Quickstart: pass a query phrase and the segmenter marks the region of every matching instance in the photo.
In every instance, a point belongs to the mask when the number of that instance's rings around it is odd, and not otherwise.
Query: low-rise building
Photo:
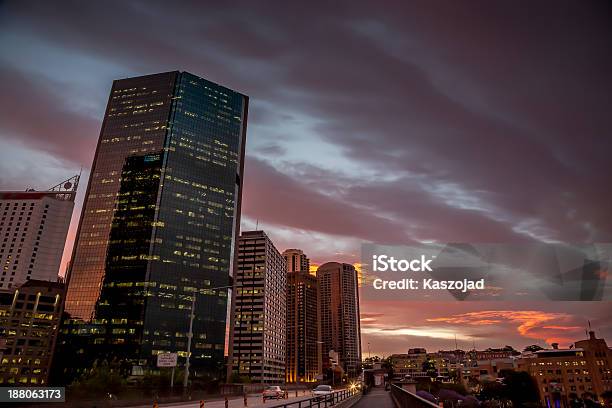
[[[412,348],[414,349],[409,349],[407,354],[392,354],[391,359],[395,379],[407,378],[408,377],[413,378],[426,377],[427,373],[423,370],[423,366],[427,359],[427,351],[423,348]]]
[[[537,382],[542,404],[549,407],[570,407],[570,401],[574,398],[592,398],[603,402],[602,395],[607,391],[612,391],[612,355],[604,339],[596,339],[594,332],[589,332],[589,339],[576,342],[574,347],[566,349],[553,348],[524,354],[517,362],[518,370],[528,372]]]
[[[0,384],[5,385],[34,386],[46,385],[47,383],[58,331],[64,294],[64,283],[30,280],[13,290],[0,291],[0,337],[3,341],[0,364]]]

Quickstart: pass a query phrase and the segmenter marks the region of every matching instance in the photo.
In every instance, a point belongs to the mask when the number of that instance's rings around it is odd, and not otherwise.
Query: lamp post
[[[195,308],[197,292],[197,288],[193,291],[192,305],[191,303],[189,326],[187,345],[187,353],[185,367],[185,372],[183,380],[183,387],[186,392],[188,383],[190,371],[189,372],[190,364],[190,360],[191,348],[193,333],[193,323],[195,316]],[[212,290],[216,290],[234,288],[234,286],[232,285],[218,287],[208,288],[206,289]]]

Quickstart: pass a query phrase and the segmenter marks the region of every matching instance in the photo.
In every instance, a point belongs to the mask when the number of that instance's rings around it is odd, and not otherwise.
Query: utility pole
[[[193,333],[193,324],[195,317],[195,308],[197,293],[197,289],[195,289],[193,293],[192,304],[191,303],[189,326],[187,346],[187,353],[185,365],[185,371],[183,381],[183,386],[185,393],[188,385],[190,370],[189,372],[190,364],[191,348]],[[234,288],[233,284],[228,286],[224,286],[218,287],[208,288],[208,290],[218,290],[225,289]]]
[[[183,387],[185,391],[187,389],[189,374],[190,362],[191,346],[193,334],[193,323],[195,316],[195,306],[197,293],[194,289],[190,312],[189,329],[188,333],[187,348],[187,353],[185,367],[185,371],[183,381]]]

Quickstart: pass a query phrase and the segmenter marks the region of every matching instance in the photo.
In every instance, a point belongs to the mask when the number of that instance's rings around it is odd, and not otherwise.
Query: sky
[[[420,241],[505,243],[510,242],[612,242],[612,96],[612,5],[608,2],[541,1],[537,2],[442,1],[336,2],[255,2],[121,1],[89,2],[0,1],[0,190],[45,189],[83,170],[83,177],[63,263],[67,263],[112,79],[173,70],[186,70],[250,96],[242,229],[253,229],[258,222],[280,249],[301,247],[316,265],[329,261],[359,262],[361,242],[396,244]],[[383,356],[413,347],[454,348],[456,335],[460,348],[541,345],[556,341],[564,345],[583,338],[588,319],[599,336],[612,340],[611,303],[534,301],[474,303],[470,302],[362,301],[361,306],[363,350]]]

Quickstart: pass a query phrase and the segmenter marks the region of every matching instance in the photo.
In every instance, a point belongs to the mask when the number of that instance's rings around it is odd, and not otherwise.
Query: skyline
[[[567,5],[550,11],[540,4],[521,11],[500,5],[478,5],[433,15],[419,5],[378,10],[362,5],[349,8],[344,4],[290,12],[280,6],[262,11],[247,3],[240,9],[219,9],[204,16],[187,6],[166,23],[175,29],[173,34],[144,33],[143,27],[165,19],[167,5],[153,3],[145,14],[137,1],[117,16],[112,6],[74,4],[65,8],[25,3],[4,3],[1,10],[0,46],[7,51],[0,59],[2,77],[12,78],[2,96],[0,185],[2,189],[46,188],[82,169],[88,178],[111,79],[177,69],[190,71],[249,95],[252,103],[248,135],[242,229],[252,229],[258,222],[280,249],[300,248],[318,265],[330,261],[358,263],[360,242],[425,240],[481,242],[509,242],[534,240],[611,241],[610,184],[607,155],[611,87],[610,27],[605,25],[610,10],[600,3],[585,6]],[[364,356],[369,342],[387,355],[413,346],[453,344],[455,332],[460,343],[484,342],[482,348],[550,340],[573,341],[581,337],[588,319],[602,338],[612,336],[608,303],[523,303],[452,304],[432,302],[423,307],[421,303],[361,302]],[[70,231],[73,238],[85,188],[83,184]],[[469,26],[449,14],[453,11],[483,23]],[[112,16],[119,31],[106,33],[104,22]],[[230,31],[218,21],[232,22]]]

